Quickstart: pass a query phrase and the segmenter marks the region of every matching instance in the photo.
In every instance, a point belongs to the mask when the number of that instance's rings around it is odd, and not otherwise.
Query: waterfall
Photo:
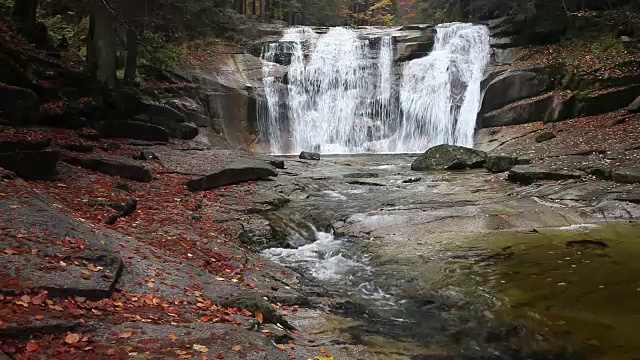
[[[433,51],[426,57],[414,60],[404,65],[400,82],[394,75],[394,40],[389,33],[394,29],[380,30],[381,34],[365,36],[357,30],[345,28],[332,28],[325,34],[319,36],[308,28],[302,27],[288,29],[280,41],[267,46],[263,52],[264,98],[259,116],[261,139],[269,144],[271,153],[295,153],[305,150],[326,153],[389,152],[421,152],[431,146],[443,143],[472,146],[476,115],[480,104],[480,81],[489,57],[488,30],[483,26],[467,24],[445,24],[438,27]],[[287,77],[277,77],[274,70],[279,57],[289,57]]]

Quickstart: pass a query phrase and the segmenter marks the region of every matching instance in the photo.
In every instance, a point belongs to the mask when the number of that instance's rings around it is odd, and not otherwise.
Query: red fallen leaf
[[[26,351],[29,352],[33,352],[39,349],[40,347],[38,343],[34,342],[28,342],[26,345]]]
[[[110,349],[108,350],[107,350],[106,354],[109,355],[115,355],[116,351],[115,349]]]
[[[47,291],[43,291],[43,292],[31,298],[31,303],[35,305],[39,305],[43,303],[46,299],[47,301],[48,293]]]
[[[217,353],[215,356],[216,359],[223,359],[225,357],[223,353]]]

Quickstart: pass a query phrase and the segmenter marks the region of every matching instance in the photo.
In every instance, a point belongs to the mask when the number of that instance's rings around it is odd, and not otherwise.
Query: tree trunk
[[[255,16],[256,14],[257,6],[256,8],[257,3],[256,5],[256,0],[252,0],[252,15]]]
[[[266,5],[266,0],[260,0],[260,17],[263,19],[265,19]]]
[[[138,46],[139,38],[137,29],[132,27],[127,30],[127,55],[125,69],[124,80],[129,83],[135,82],[136,76],[137,67],[138,51]]]
[[[15,0],[13,9],[12,13],[12,17],[13,21],[19,24],[25,25],[36,24],[36,17],[38,2],[38,0]]]
[[[117,80],[116,75],[117,60],[116,59],[116,40],[115,23],[113,15],[107,7],[103,4],[101,0],[93,0],[88,41],[87,55],[89,74],[94,78],[109,88],[114,88]]]

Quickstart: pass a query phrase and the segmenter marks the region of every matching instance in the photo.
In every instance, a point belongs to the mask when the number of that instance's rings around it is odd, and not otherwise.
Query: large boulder
[[[189,180],[186,184],[189,190],[193,191],[206,190],[223,186],[256,180],[264,179],[277,176],[277,172],[271,167],[264,164],[230,164],[209,174]]]
[[[0,153],[0,167],[13,172],[23,179],[32,180],[48,180],[52,178],[57,174],[56,169],[57,163],[60,157],[60,152],[52,150],[43,150],[39,151],[21,151],[4,153]]]
[[[607,91],[599,91],[580,97],[576,106],[576,112],[577,116],[582,117],[592,116],[601,114],[625,108],[637,98],[640,94],[640,85],[634,85]]]
[[[140,140],[169,142],[169,131],[159,126],[137,121],[114,121],[112,122],[105,122],[99,123],[96,127],[101,137],[108,138],[127,138]]]
[[[67,163],[103,173],[118,176],[129,179],[142,182],[150,182],[152,179],[152,175],[148,168],[132,160],[121,158],[111,158],[99,156],[89,156],[85,157],[69,154],[64,154],[62,160]]]
[[[425,42],[415,42],[401,43],[396,46],[396,51],[395,62],[404,62],[423,57],[430,53],[434,45],[434,41],[432,37],[431,41]]]
[[[145,109],[143,114],[147,116],[152,122],[159,121],[159,122],[168,121],[174,123],[180,123],[185,122],[185,116],[178,111],[168,106],[159,104],[151,103],[147,103],[143,105]]]
[[[483,115],[481,119],[481,127],[494,127],[516,125],[544,120],[545,116],[549,109],[553,104],[554,100],[554,95],[550,93],[542,96],[514,103],[510,105]]]
[[[173,133],[174,137],[185,140],[189,140],[193,139],[198,136],[199,130],[197,126],[193,124],[186,123],[183,123],[175,125]]]
[[[557,180],[578,179],[582,177],[580,173],[568,171],[551,169],[542,166],[524,165],[519,165],[514,167],[509,171],[508,178],[511,181],[524,184],[531,184],[537,181],[548,180]]]
[[[0,119],[7,119],[11,124],[22,125],[34,124],[39,120],[40,114],[40,104],[39,99],[35,92],[29,89],[19,88],[0,83]]]
[[[46,148],[51,144],[52,140],[49,136],[45,138],[37,139],[19,138],[21,139],[4,139],[0,140],[0,152],[27,151],[33,151],[42,150]]]
[[[502,155],[488,155],[486,161],[485,168],[489,171],[495,173],[505,172],[510,170],[518,164],[518,158],[514,156]]]
[[[503,107],[515,101],[540,95],[548,88],[549,79],[548,76],[529,71],[508,71],[493,79],[487,86],[482,100],[481,113],[486,113]]]
[[[442,144],[435,146],[427,150],[425,153],[418,156],[411,165],[411,169],[416,171],[433,170],[443,170],[447,169],[451,170],[469,168],[475,168],[484,166],[487,156],[485,152],[460,146]]]

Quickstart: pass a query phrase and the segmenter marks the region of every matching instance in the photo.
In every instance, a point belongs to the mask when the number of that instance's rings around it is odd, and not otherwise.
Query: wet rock
[[[75,152],[79,152],[86,153],[92,152],[94,148],[94,144],[82,143],[66,143],[62,144],[57,144],[63,149]]]
[[[348,181],[347,184],[356,185],[371,186],[382,187],[386,186],[385,184],[367,181],[364,181],[355,180],[351,181]]]
[[[352,178],[356,179],[361,178],[378,178],[380,174],[371,172],[366,172],[364,173],[351,173],[343,175],[344,178]]]
[[[17,125],[26,125],[36,123],[40,117],[40,104],[38,96],[32,90],[10,86],[0,83],[0,117],[10,121],[10,123]]]
[[[420,181],[424,178],[418,177],[413,177],[406,179],[402,180],[403,185],[404,184],[415,183]]]
[[[434,170],[443,170],[453,165],[456,169],[461,168],[476,168],[484,166],[486,159],[486,153],[478,150],[452,145],[439,145],[429,149],[415,159],[410,168],[415,171]]]
[[[97,129],[101,137],[110,138],[127,138],[140,140],[169,142],[169,131],[159,126],[137,121],[115,121],[113,122],[103,122],[98,124]]]
[[[60,151],[50,150],[42,150],[40,151],[22,151],[6,153],[0,153],[0,167],[13,172],[23,179],[30,180],[48,180],[53,178],[56,174],[56,168],[60,155]]]
[[[32,151],[43,150],[51,144],[52,138],[44,138],[42,139],[31,140],[29,139],[18,139],[14,140],[12,139],[0,140],[0,152],[27,151]]]
[[[545,131],[535,136],[535,141],[538,143],[540,143],[548,141],[553,139],[557,137],[554,133],[549,131]]]
[[[612,172],[611,177],[613,181],[623,183],[640,183],[640,166],[630,166],[628,167],[623,167],[615,169]]]
[[[507,71],[490,82],[486,88],[483,99],[480,113],[484,114],[503,107],[515,101],[540,95],[546,90],[549,79],[546,75],[528,71]]]
[[[517,165],[518,158],[514,156],[502,155],[487,155],[487,161],[484,167],[489,171],[495,173],[505,172],[510,170]]]
[[[285,164],[283,160],[270,160],[269,163],[272,166],[278,169],[285,169]]]
[[[189,190],[193,191],[206,190],[222,186],[250,181],[257,180],[266,179],[270,177],[276,177],[278,174],[272,167],[260,164],[247,165],[239,163],[240,164],[230,164],[212,173],[189,180],[186,184]]]
[[[250,311],[255,316],[256,311],[261,311],[263,315],[264,323],[269,324],[274,324],[279,325],[286,329],[291,331],[296,330],[276,309],[274,309],[270,302],[267,301],[258,295],[250,293],[246,293],[233,297],[223,304],[223,306],[236,307]]]
[[[320,160],[320,153],[302,151],[299,156],[300,159],[309,160]]]
[[[639,96],[628,106],[627,110],[630,112],[635,113],[640,112],[640,96]]]
[[[415,42],[399,43],[396,48],[396,53],[395,62],[404,62],[423,57],[428,54],[432,49],[434,44],[433,37],[431,41],[421,42]]]
[[[134,153],[132,156],[133,159],[146,161],[147,160],[159,160],[158,156],[153,152],[151,151],[141,151]]]
[[[198,136],[199,132],[198,127],[195,125],[187,123],[176,124],[173,128],[173,134],[176,138],[184,140],[189,140],[193,139]]]
[[[17,179],[18,177],[14,172],[7,170],[3,168],[0,168],[0,179],[13,180]]]
[[[114,175],[133,180],[143,182],[149,182],[153,179],[149,169],[134,162],[130,159],[120,158],[110,158],[99,156],[82,157],[70,154],[64,154],[62,160],[67,163],[103,173]]]
[[[559,170],[549,169],[542,167],[527,165],[517,165],[509,171],[508,180],[524,184],[531,184],[537,181],[548,180],[558,180],[577,179],[581,178],[581,173]]]

